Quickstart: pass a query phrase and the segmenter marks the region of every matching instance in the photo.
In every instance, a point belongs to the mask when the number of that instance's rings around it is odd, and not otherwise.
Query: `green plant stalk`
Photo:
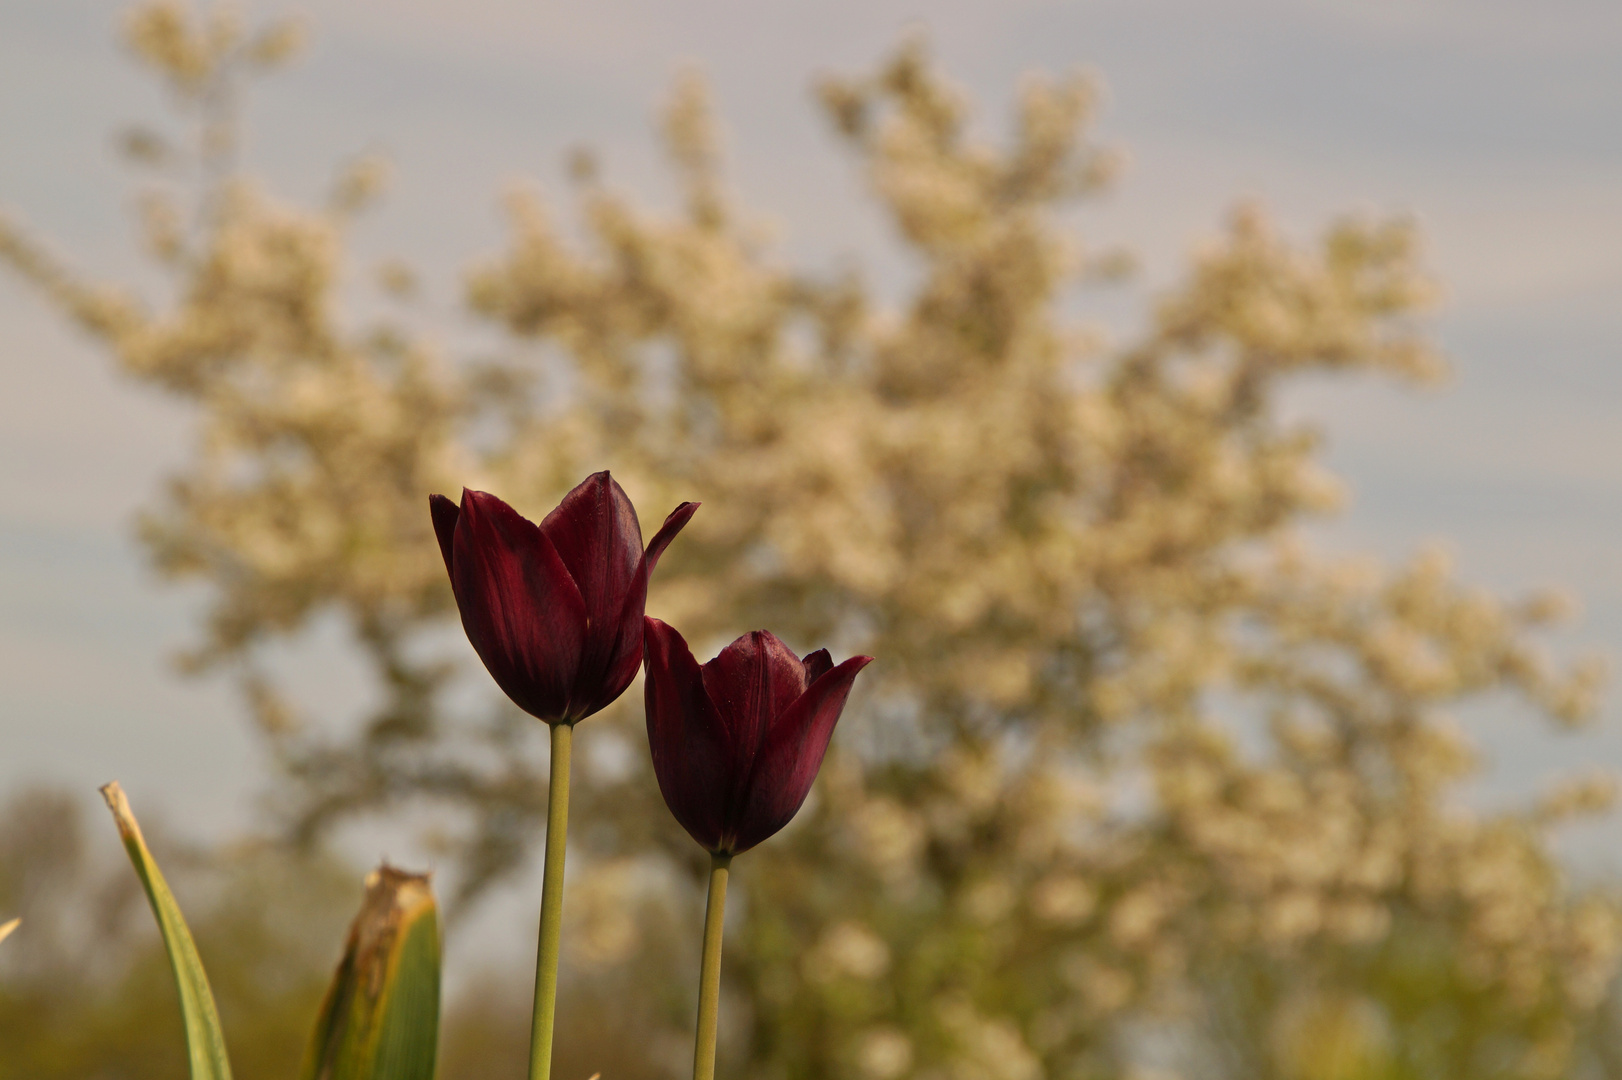
[[[571,758],[572,726],[566,723],[551,724],[551,754],[547,829],[530,1054],[529,1080],[549,1080],[553,1046],[557,978],[559,962]]]
[[[714,1080],[721,973],[721,960],[726,888],[732,855],[712,854],[704,932],[694,1064],[693,1080]]]

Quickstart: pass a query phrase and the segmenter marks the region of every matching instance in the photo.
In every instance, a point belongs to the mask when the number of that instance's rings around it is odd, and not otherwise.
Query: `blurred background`
[[[238,8],[71,0],[0,8],[0,819],[0,917],[26,921],[0,951],[0,1077],[174,1076],[183,1060],[166,967],[93,789],[116,776],[157,835],[201,938],[245,1078],[292,1070],[370,862],[432,867],[450,915],[445,1077],[520,1075],[547,770],[540,725],[507,711],[461,638],[425,514],[427,492],[488,487],[534,517],[591,470],[612,468],[651,527],[682,498],[706,504],[662,567],[648,606],[705,649],[765,625],[797,647],[878,655],[802,819],[737,867],[722,1035],[728,1073],[775,1077],[1622,1077],[1615,979],[1622,933],[1608,767],[1622,758],[1615,704],[1595,665],[1622,641],[1617,350],[1622,330],[1622,16],[1612,4],[1187,2],[533,4],[396,0]],[[679,1075],[693,1012],[700,863],[651,791],[637,691],[581,731],[559,1075]]]

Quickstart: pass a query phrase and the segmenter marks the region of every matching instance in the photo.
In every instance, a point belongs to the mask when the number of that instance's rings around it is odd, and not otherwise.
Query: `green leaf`
[[[13,918],[12,920],[0,925],[0,941],[4,941],[17,927],[21,923],[21,918]]]
[[[368,876],[365,899],[348,935],[345,951],[324,1002],[301,1075],[304,1080],[432,1080],[436,1063],[440,984],[440,947],[437,911],[427,876],[406,873],[384,865]]]
[[[182,1009],[192,1080],[230,1080],[231,1072],[216,1006],[196,946],[179,908],[147,846],[121,787],[115,781],[100,789],[113,814],[124,845],[145,890],[157,920],[176,979]]]

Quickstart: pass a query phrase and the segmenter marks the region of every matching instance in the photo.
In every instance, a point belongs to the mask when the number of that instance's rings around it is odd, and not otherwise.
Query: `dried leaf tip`
[[[346,1080],[350,1078],[387,1076],[392,1080],[432,1080],[439,1018],[440,951],[436,909],[427,874],[412,874],[384,864],[366,876],[366,889],[359,913],[351,925],[343,955],[320,1012],[301,1076],[302,1080]]]
[[[408,925],[434,908],[430,874],[415,874],[392,867],[385,863],[368,874],[365,880],[366,890],[361,909],[351,927],[349,938],[349,952],[373,979],[381,977],[383,967],[388,963],[391,946],[402,926]]]
[[[103,786],[99,789],[113,815],[121,837],[126,843],[131,842],[144,843],[139,826],[130,807],[128,800],[120,785],[116,780]]]

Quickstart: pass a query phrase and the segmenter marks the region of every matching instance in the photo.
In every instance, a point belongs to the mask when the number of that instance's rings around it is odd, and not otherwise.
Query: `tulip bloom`
[[[698,504],[686,501],[672,512],[644,552],[636,510],[606,470],[586,478],[537,526],[489,493],[464,490],[460,507],[441,495],[429,496],[433,522],[467,635],[498,686],[523,710],[551,724],[573,724],[617,700],[633,679],[642,659],[644,609],[649,577],[665,548],[696,511]]]
[[[759,630],[742,636],[701,667],[678,632],[652,617],[646,619],[646,718],[654,768],[662,794],[676,818],[698,843],[715,855],[733,855],[752,848],[784,827],[806,799],[856,675],[872,660],[867,656],[855,656],[835,666],[826,650],[818,650],[801,659],[771,633]]]
[[[460,507],[441,495],[430,495],[431,517],[468,638],[500,688],[521,708],[551,725],[550,785],[529,1073],[530,1080],[547,1080],[550,1073],[561,926],[561,913],[573,725],[617,700],[634,677],[643,657],[643,622],[648,580],[661,554],[699,505],[684,502],[671,513],[644,552],[636,512],[620,486],[604,470],[582,481],[537,527],[493,494],[464,490]]]
[[[667,805],[687,832],[712,855],[702,954],[694,1069],[694,1080],[713,1080],[718,1019],[721,949],[726,887],[731,859],[783,829],[801,807],[816,776],[856,675],[873,659],[856,655],[835,667],[826,649],[800,659],[769,631],[745,634],[700,667],[680,633],[652,617],[646,619],[646,718],[654,770]]]

